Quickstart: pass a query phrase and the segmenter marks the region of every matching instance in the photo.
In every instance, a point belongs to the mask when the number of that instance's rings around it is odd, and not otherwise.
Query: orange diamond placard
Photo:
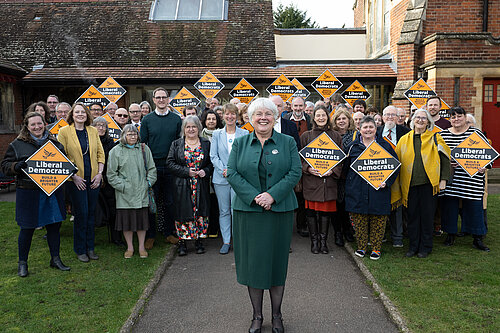
[[[65,120],[61,118],[55,123],[51,125],[49,132],[54,135],[57,136],[60,129],[61,128],[68,125],[68,124]]]
[[[272,95],[276,95],[281,97],[284,102],[288,101],[295,93],[299,89],[282,73],[273,83],[267,87],[267,91]]]
[[[115,80],[110,76],[97,88],[100,92],[108,98],[111,102],[116,103],[122,96],[126,94],[127,91]]]
[[[381,186],[400,166],[400,162],[375,141],[373,141],[360,155],[351,165],[351,168],[374,188],[378,190]]]
[[[55,192],[77,169],[74,165],[51,141],[47,141],[44,145],[26,160],[27,168],[22,170],[44,191],[45,194],[49,196]]]
[[[305,100],[309,97],[310,93],[308,89],[306,89],[298,79],[294,78],[291,82],[294,84],[297,89],[297,90],[292,97],[292,98],[297,97],[301,97]]]
[[[341,95],[344,99],[346,101],[352,106],[356,100],[361,99],[366,101],[371,95],[358,80],[355,80]]]
[[[478,132],[474,132],[451,151],[451,157],[472,177],[479,172],[479,168],[483,168],[494,161],[499,155],[497,151],[493,148],[483,136],[478,134]]]
[[[201,77],[194,85],[194,87],[206,98],[211,98],[215,96],[226,86],[221,82],[209,71]]]
[[[323,98],[328,98],[334,94],[338,89],[340,89],[343,85],[333,74],[330,70],[326,69],[311,85]]]
[[[244,124],[241,128],[246,130],[250,133],[254,131],[254,128],[250,122],[248,122]]]
[[[115,142],[120,139],[121,133],[122,131],[120,127],[116,122],[111,116],[109,113],[105,113],[102,117],[105,118],[108,124],[108,132],[110,136],[114,141]]]
[[[248,81],[243,78],[242,78],[234,88],[230,91],[229,95],[234,98],[238,98],[242,103],[249,104],[259,93]]]
[[[299,153],[310,166],[320,172],[321,176],[323,175],[340,163],[342,160],[346,158],[346,155],[328,135],[324,132],[302,149],[301,149]]]
[[[99,103],[104,107],[106,107],[110,102],[110,100],[99,91],[95,86],[91,85],[75,102],[75,103],[80,102],[87,106],[89,106],[94,103]]]
[[[190,92],[187,88],[183,87],[170,102],[170,105],[176,109],[179,113],[183,114],[183,111],[186,106],[197,106],[200,102],[200,100]]]

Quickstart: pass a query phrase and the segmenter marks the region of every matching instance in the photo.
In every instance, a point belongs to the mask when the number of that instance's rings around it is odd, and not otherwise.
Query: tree
[[[307,11],[302,11],[295,6],[294,4],[284,7],[281,3],[273,13],[274,23],[275,28],[283,28],[287,29],[296,28],[319,28],[318,24],[314,21],[311,21],[311,18],[307,17]]]

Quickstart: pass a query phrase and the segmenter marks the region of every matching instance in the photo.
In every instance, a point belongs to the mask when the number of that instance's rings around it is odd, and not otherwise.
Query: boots
[[[206,252],[201,239],[199,239],[195,241],[195,246],[197,255],[198,254],[202,254]]]
[[[186,241],[184,240],[179,240],[178,245],[178,254],[179,256],[183,256],[187,255],[187,250]]]
[[[473,235],[473,246],[477,249],[482,251],[489,252],[490,250],[482,241],[482,236],[480,235]]]
[[[27,261],[19,261],[18,264],[18,276],[22,277],[26,277],[28,274],[28,268]]]
[[[327,246],[327,239],[328,235],[329,223],[330,216],[320,216],[319,219],[319,226],[320,246],[320,251],[324,254],[328,254],[329,250]]]
[[[333,215],[331,220],[334,230],[335,240],[335,244],[340,247],[342,247],[345,245],[344,241],[344,237],[342,232],[342,228],[341,221],[337,216],[333,217]]]
[[[448,234],[444,243],[445,246],[450,246],[454,245],[456,236],[456,234]]]
[[[50,267],[56,268],[63,271],[69,271],[70,269],[71,268],[63,264],[59,256],[54,256],[53,258],[52,256],[50,263]]]
[[[318,254],[320,250],[318,242],[319,242],[318,227],[317,220],[316,222],[316,217],[313,217],[307,216],[306,219],[309,231],[309,235],[311,240],[311,252],[315,254]]]

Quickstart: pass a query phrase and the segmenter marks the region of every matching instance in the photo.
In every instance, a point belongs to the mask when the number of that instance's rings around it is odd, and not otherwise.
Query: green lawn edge
[[[96,229],[96,253],[100,256],[99,260],[88,263],[79,263],[73,250],[72,223],[66,220],[61,227],[61,248],[60,255],[64,263],[72,268],[70,272],[63,272],[49,267],[50,256],[47,244],[43,238],[44,230],[35,231],[28,262],[30,275],[21,279],[17,275],[17,240],[19,229],[15,221],[15,203],[0,202],[0,226],[2,231],[0,241],[0,322],[2,332],[118,332],[129,316],[136,303],[168,252],[170,246],[158,240],[146,259],[139,259],[137,247],[133,258],[125,260],[123,254],[125,249],[109,243],[106,227]]]

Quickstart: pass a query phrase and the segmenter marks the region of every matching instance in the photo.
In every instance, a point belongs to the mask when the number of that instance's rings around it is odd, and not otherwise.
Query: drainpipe
[[[483,25],[482,30],[483,32],[487,32],[488,30],[488,9],[489,1],[487,0],[483,0]]]

